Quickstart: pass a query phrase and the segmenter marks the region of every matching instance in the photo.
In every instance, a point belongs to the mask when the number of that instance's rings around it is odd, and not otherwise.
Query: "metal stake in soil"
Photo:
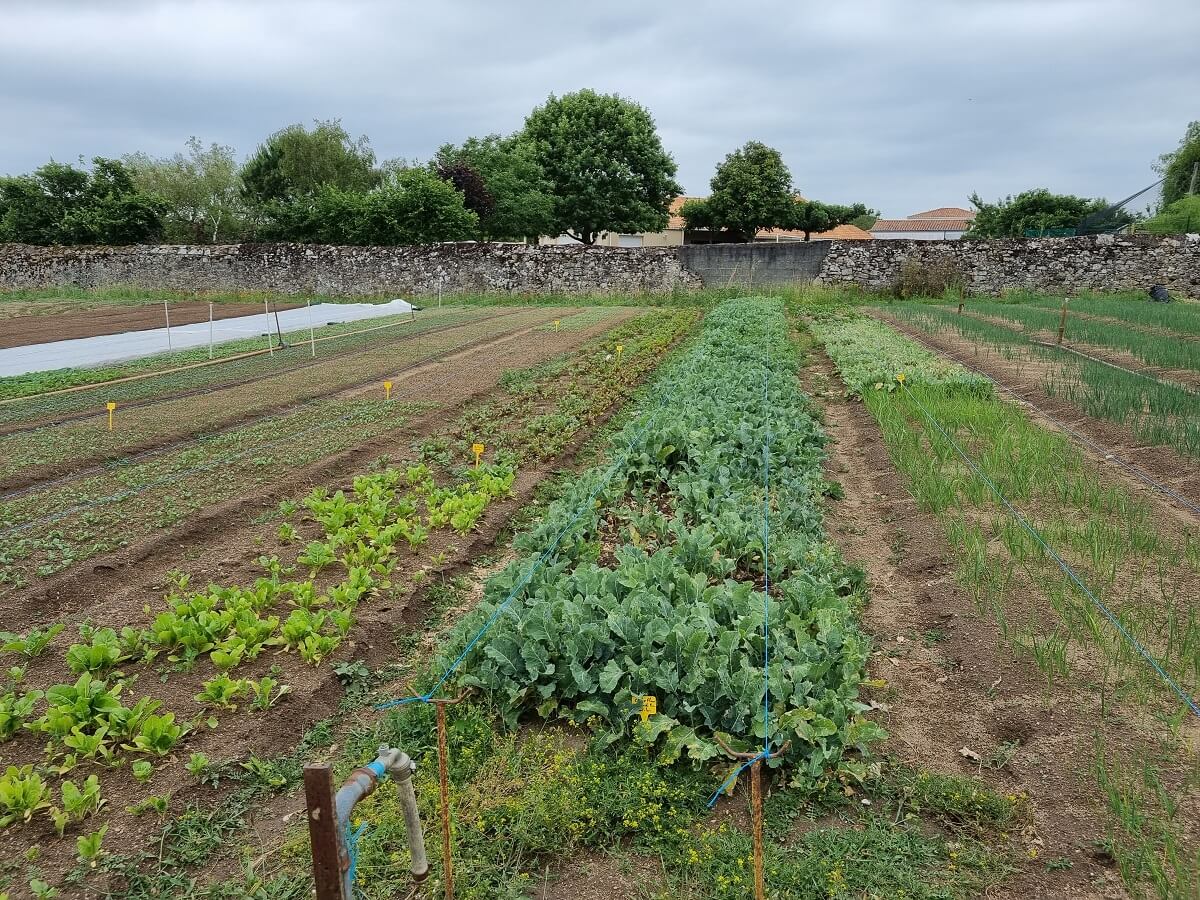
[[[1060,320],[1057,332],[1057,344],[1061,345],[1063,341],[1067,316],[1067,310],[1068,298],[1064,298],[1062,304]]]

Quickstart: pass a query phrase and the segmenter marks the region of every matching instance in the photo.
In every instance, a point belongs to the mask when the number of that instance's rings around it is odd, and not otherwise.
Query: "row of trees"
[[[366,137],[352,138],[337,120],[290,126],[273,134],[241,165],[231,147],[189,139],[185,151],[163,159],[137,152],[119,160],[94,158],[90,169],[51,162],[28,175],[0,179],[0,240],[36,243],[129,243],[157,240],[192,243],[220,243],[248,239],[354,244],[401,244],[464,240],[536,240],[539,235],[566,234],[587,245],[606,232],[632,233],[664,229],[671,201],[681,193],[674,161],[661,144],[653,118],[644,107],[619,97],[586,90],[550,99],[529,114],[521,131],[506,137],[491,135],[441,147],[427,165],[378,160]],[[759,228],[798,228],[816,232],[869,212],[865,206],[839,207],[798,199],[779,152],[753,141],[728,157],[712,180],[713,198],[686,210],[690,227],[707,228],[720,240],[746,240]]]
[[[95,158],[90,169],[51,162],[28,175],[0,179],[0,240],[36,243],[126,243],[163,239],[175,242],[225,242],[249,239],[365,244],[397,244],[465,240],[535,240],[539,235],[566,233],[588,245],[605,231],[638,232],[664,228],[670,201],[680,192],[674,160],[664,149],[649,111],[632,101],[587,90],[550,99],[530,113],[521,131],[507,137],[492,135],[442,147],[427,165],[390,161],[379,164],[366,137],[353,139],[338,121],[317,122],[311,129],[295,124],[271,135],[243,165],[237,162],[233,148],[190,139],[185,151],[165,159],[134,153],[119,160]]]
[[[550,99],[529,114],[521,131],[506,137],[491,135],[441,147],[426,165],[394,160],[379,163],[366,137],[353,139],[337,120],[285,127],[272,135],[242,164],[231,147],[190,139],[185,151],[164,159],[137,152],[119,160],[96,157],[89,168],[51,162],[28,175],[0,178],[0,240],[43,244],[169,242],[218,243],[249,239],[361,244],[399,244],[465,240],[531,240],[546,234],[567,234],[588,245],[605,232],[632,233],[664,229],[671,200],[680,193],[674,160],[664,149],[649,111],[630,100],[586,90]],[[761,229],[800,230],[806,237],[849,221],[868,227],[878,213],[861,204],[836,205],[800,196],[779,151],[753,140],[727,156],[715,171],[708,199],[688,201],[681,211],[689,229],[705,229],[713,240],[748,241]],[[970,237],[1016,237],[1031,229],[1069,228],[1107,209],[1108,203],[1038,189],[993,203],[971,198],[978,212]],[[1200,122],[1192,122],[1177,150],[1160,158],[1157,168],[1164,177],[1163,212],[1146,227],[1166,231],[1194,220],[1195,176],[1200,158]],[[1130,220],[1126,213],[1115,212],[1106,225]]]

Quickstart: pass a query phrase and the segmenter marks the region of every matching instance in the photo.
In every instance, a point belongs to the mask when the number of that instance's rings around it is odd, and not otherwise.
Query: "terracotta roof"
[[[685,221],[679,213],[685,202],[696,199],[707,199],[703,197],[682,196],[678,196],[671,201],[669,208],[669,221],[667,227],[668,230],[679,230],[685,228]]]
[[[884,232],[924,232],[965,231],[970,227],[972,220],[968,219],[910,219],[877,220],[870,229],[871,233]]]
[[[862,229],[850,224],[843,224],[824,232],[815,232],[811,234],[810,240],[872,240],[872,235]],[[804,240],[804,232],[799,230],[782,230],[762,229],[757,232],[755,239],[760,241],[789,240]]]
[[[975,212],[970,210],[954,207],[942,207],[911,215],[906,218],[911,219],[973,219],[975,216]]]

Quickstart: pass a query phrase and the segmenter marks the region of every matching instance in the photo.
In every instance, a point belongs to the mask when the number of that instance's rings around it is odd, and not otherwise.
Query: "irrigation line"
[[[1191,710],[1200,719],[1200,704],[1184,691],[1159,663],[1155,657],[1132,635],[1119,619],[1100,599],[1095,596],[1071,566],[1054,549],[1007,498],[976,462],[963,450],[948,431],[928,410],[916,394],[909,390],[905,382],[901,382],[903,393],[912,399],[928,423],[938,431],[956,453],[992,492],[1013,518],[1035,541],[1089,600],[1110,622],[1126,642],[1144,658],[1160,677]]]
[[[360,411],[355,410],[346,415],[262,444],[257,444],[243,451],[221,458],[214,462],[193,467],[156,479],[138,487],[90,501],[85,501],[47,515],[0,529],[0,537],[30,528],[36,525],[56,522],[79,511],[122,501],[152,488],[177,481],[187,476],[204,473],[216,467],[236,461],[252,453],[257,453],[290,441],[297,440],[317,431],[335,427],[355,417]],[[469,348],[450,349],[434,357],[429,357],[399,371],[408,371]],[[52,486],[59,486],[80,476],[71,475],[67,479],[57,482]],[[293,408],[290,412],[325,398],[317,398]],[[46,485],[36,485],[27,490],[43,489]],[[371,383],[378,379],[372,379],[364,384]],[[171,448],[161,448],[153,453]],[[506,337],[520,330],[499,337]]]
[[[553,540],[533,562],[505,598],[492,612],[481,627],[432,687],[423,694],[399,698],[376,705],[375,710],[385,710],[415,702],[434,703],[434,696],[463,663],[471,651],[478,644],[507,608],[528,585],[537,571],[548,561],[563,539],[582,518],[585,512],[592,509],[600,493],[607,487],[621,467],[625,465],[635,446],[646,433],[660,410],[666,406],[668,396],[673,396],[677,386],[673,384],[664,389],[657,404],[648,414],[645,422],[614,461],[584,501],[578,505],[573,516],[559,531]]]
[[[65,476],[45,480],[23,487],[0,493],[0,503],[8,502],[31,493],[57,488],[84,478],[119,470],[133,464],[176,450],[205,443],[215,438],[242,428],[281,419],[332,399],[329,394],[312,397],[287,407],[270,409],[266,414],[239,420],[196,437],[185,438],[126,455],[114,461],[74,471]],[[395,377],[460,353],[481,349],[491,343],[505,340],[524,331],[522,326],[490,335],[418,360],[395,371],[391,377]],[[344,386],[336,396],[343,396],[378,382],[377,376]]]
[[[1127,368],[1104,360],[1070,347],[1027,338],[1030,344],[1039,347],[1067,352],[1096,363],[1119,371],[1145,379],[1159,385],[1174,387],[1184,392],[1195,396],[1199,396],[1183,383],[1164,378],[1160,378],[1149,373]]]
[[[511,311],[461,322],[454,322],[401,335],[395,340],[352,349],[321,358],[227,382],[180,391],[164,397],[153,397],[121,403],[124,410],[141,409],[194,396],[235,388],[281,375],[289,375],[319,365],[378,351],[453,329],[491,322],[521,312],[521,307]],[[0,423],[0,438],[89,419],[102,415],[89,410],[54,417],[53,412],[48,419],[8,428]],[[120,382],[160,376],[199,367],[207,367],[210,363],[197,364],[120,380]],[[407,320],[349,334],[329,336],[316,341],[348,337],[402,324],[409,324],[411,320]],[[227,362],[265,354],[265,349],[216,361]],[[106,387],[117,382],[101,382],[94,385],[79,386],[78,390]],[[49,396],[47,393],[0,402],[13,402]]]
[[[947,356],[960,365],[991,383],[994,387],[1011,396],[1070,435],[1106,460],[1115,462],[1141,481],[1174,500],[1190,511],[1200,516],[1200,505],[1155,479],[1144,471],[1115,453],[1094,441],[1071,426],[1052,415],[1016,391],[998,381],[983,371],[973,366],[954,353],[937,347],[918,335],[903,331],[908,336],[932,351]]]

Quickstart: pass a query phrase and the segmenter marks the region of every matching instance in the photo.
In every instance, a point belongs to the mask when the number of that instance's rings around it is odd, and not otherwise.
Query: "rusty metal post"
[[[317,900],[347,900],[343,888],[343,879],[339,860],[340,838],[335,807],[332,765],[327,763],[305,764],[303,771],[314,879]]]
[[[1064,298],[1061,309],[1060,321],[1057,332],[1057,344],[1061,345],[1063,341],[1067,316],[1067,310],[1068,298]]]
[[[448,760],[447,734],[445,708],[447,701],[435,701],[437,721],[439,767],[440,806],[442,830],[443,858],[445,893],[446,900],[454,900],[454,884],[449,801]]]

